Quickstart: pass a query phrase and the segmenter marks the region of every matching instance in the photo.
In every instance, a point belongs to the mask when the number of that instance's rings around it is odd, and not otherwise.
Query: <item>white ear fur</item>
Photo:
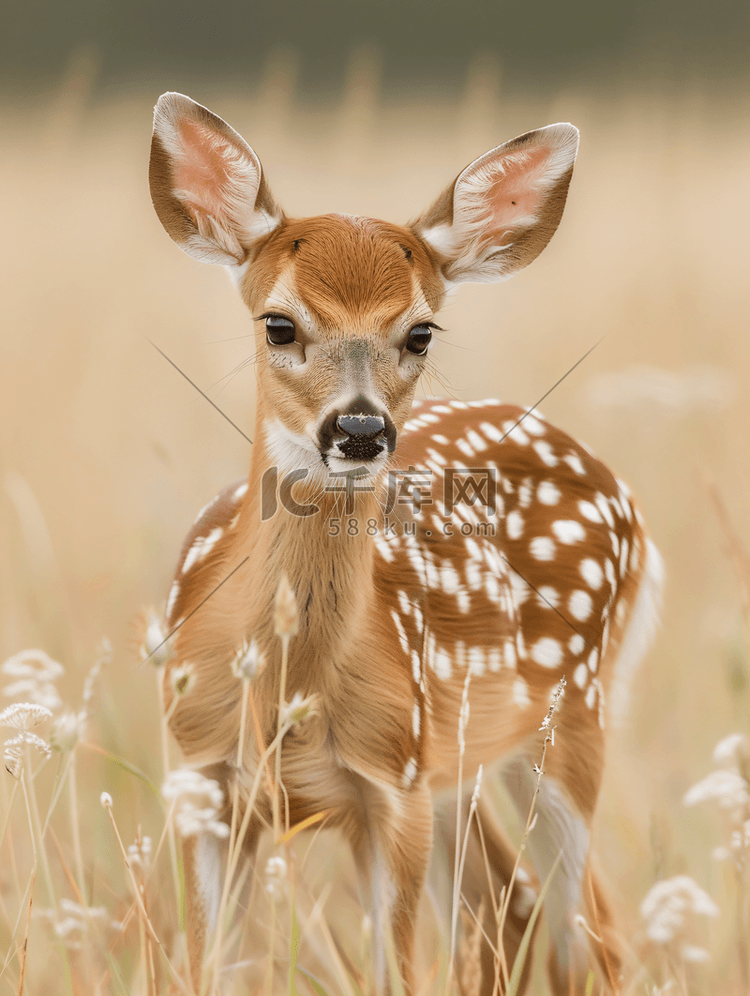
[[[273,201],[264,179],[259,159],[247,143],[222,119],[182,94],[166,93],[160,97],[155,109],[149,179],[154,207],[167,232],[183,250],[201,261],[236,266],[244,263],[252,246],[279,224],[283,215]]]
[[[577,152],[579,133],[572,124],[560,123],[525,134],[490,151],[469,165],[426,213],[411,226],[437,253],[444,278],[448,284],[465,281],[484,282],[504,280],[533,260],[546,245],[559,224]]]

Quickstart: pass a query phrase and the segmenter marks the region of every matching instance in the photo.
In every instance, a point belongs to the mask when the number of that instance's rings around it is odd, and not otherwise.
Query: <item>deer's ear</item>
[[[151,197],[157,214],[167,232],[180,248],[198,260],[225,265],[239,265],[245,262],[254,244],[278,225],[282,216],[266,185],[259,159],[247,143],[223,120],[189,98],[177,93],[165,93],[159,99],[155,109],[149,173]]]
[[[525,134],[490,151],[469,165],[424,215],[410,226],[436,251],[446,282],[490,282],[505,279],[532,261],[548,243],[561,219],[578,147],[579,131],[571,124],[559,123]]]

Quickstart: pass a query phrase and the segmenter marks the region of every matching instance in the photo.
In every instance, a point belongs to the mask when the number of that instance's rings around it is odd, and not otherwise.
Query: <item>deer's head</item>
[[[547,244],[561,219],[578,145],[578,132],[571,124],[555,124],[521,136],[490,151],[466,167],[426,212],[405,227],[367,218],[336,214],[298,220],[287,218],[274,201],[255,152],[225,121],[181,94],[166,93],[156,106],[150,168],[151,195],[157,214],[171,238],[194,259],[227,266],[257,327],[259,410],[268,446],[280,468],[343,471],[363,467],[372,475],[384,468],[409,413],[416,384],[425,364],[437,312],[448,287],[463,281],[483,282],[504,280],[533,260]]]

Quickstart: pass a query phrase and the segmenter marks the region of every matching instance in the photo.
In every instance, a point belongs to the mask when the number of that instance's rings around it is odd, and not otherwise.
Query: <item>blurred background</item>
[[[164,89],[184,91],[228,120],[258,152],[275,196],[291,216],[342,210],[403,222],[419,213],[469,161],[508,138],[551,121],[570,120],[582,130],[581,150],[561,228],[538,262],[505,285],[461,286],[438,319],[447,330],[434,354],[446,385],[423,383],[421,392],[533,404],[597,342],[597,349],[541,404],[542,414],[585,442],[631,485],[667,563],[664,628],[635,682],[629,720],[612,740],[599,826],[599,853],[637,935],[637,903],[656,877],[688,871],[732,913],[730,873],[709,858],[719,831],[709,814],[682,811],[681,794],[711,767],[711,748],[723,735],[748,728],[750,685],[748,658],[750,513],[748,266],[750,262],[748,8],[746,2],[591,2],[444,0],[177,3],[5,0],[0,23],[0,181],[2,330],[0,334],[0,657],[39,645],[65,664],[64,697],[74,704],[103,634],[114,642],[114,659],[101,690],[102,741],[145,771],[156,770],[157,709],[152,676],[138,666],[135,619],[143,605],[162,605],[184,534],[198,509],[223,485],[247,471],[249,446],[152,348],[150,337],[253,438],[254,377],[250,318],[221,269],[195,263],[171,244],[151,210],[146,177],[153,103]],[[730,933],[724,921],[713,926],[714,973],[733,980]],[[96,757],[80,777],[93,796],[122,775]],[[148,819],[148,802],[134,794],[131,823]]]

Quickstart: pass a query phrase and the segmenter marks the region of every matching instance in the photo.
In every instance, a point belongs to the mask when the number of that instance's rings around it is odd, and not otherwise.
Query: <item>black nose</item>
[[[347,411],[330,412],[320,431],[321,450],[335,455],[336,451],[345,458],[367,462],[376,458],[386,448],[393,453],[396,439],[396,429],[386,411],[381,411],[370,401],[361,395],[347,405]]]
[[[379,416],[355,413],[340,415],[336,418],[336,427],[340,432],[345,434],[346,438],[338,443],[338,448],[347,458],[366,461],[374,459],[384,448],[379,439],[384,433],[385,427],[385,419]]]
[[[385,419],[379,416],[364,414],[346,414],[337,416],[336,427],[349,437],[363,439],[373,439],[385,431]]]

